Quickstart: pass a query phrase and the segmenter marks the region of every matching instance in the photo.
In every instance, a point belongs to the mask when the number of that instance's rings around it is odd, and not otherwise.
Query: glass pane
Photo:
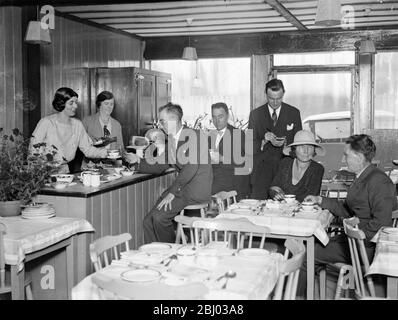
[[[350,118],[343,120],[335,120],[315,122],[315,131],[317,135],[317,138],[323,141],[326,139],[330,141],[332,140],[341,141],[346,138],[350,136]]]
[[[394,129],[398,128],[398,72],[397,74],[398,66],[398,52],[378,52],[375,56],[375,114],[374,129]]]
[[[210,126],[211,112],[211,104],[218,102],[224,102],[232,109],[235,121],[241,119],[243,123],[247,122],[250,110],[250,58],[231,58],[229,59],[201,59],[197,61],[175,60],[154,60],[151,62],[152,70],[167,72],[172,74],[172,101],[181,105],[184,111],[184,115],[183,119],[192,125],[198,116],[208,114],[202,123],[206,126]]]
[[[289,65],[323,65],[346,64],[355,64],[355,51],[343,51],[339,52],[315,53],[306,53],[284,54],[274,54],[274,66]]]

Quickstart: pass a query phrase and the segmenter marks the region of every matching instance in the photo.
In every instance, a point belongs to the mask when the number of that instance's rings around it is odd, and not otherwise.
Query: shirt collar
[[[221,134],[222,137],[224,135],[227,128],[227,125],[226,127],[220,130],[217,130],[218,133],[222,133]]]
[[[272,116],[274,109],[267,104],[270,114],[270,116]],[[281,106],[279,107],[275,110],[278,118],[279,118],[280,110],[281,110]]]
[[[108,122],[106,125],[108,130],[111,132],[111,123],[110,118]],[[105,125],[102,120],[101,117],[99,117],[99,121],[102,128],[105,126]]]

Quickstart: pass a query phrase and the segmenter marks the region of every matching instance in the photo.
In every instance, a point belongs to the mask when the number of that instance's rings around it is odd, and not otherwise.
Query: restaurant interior
[[[215,0],[183,1],[79,0],[0,0],[0,300],[90,300],[107,299],[160,300],[398,300],[398,46],[398,0]],[[166,163],[150,161],[166,155]]]

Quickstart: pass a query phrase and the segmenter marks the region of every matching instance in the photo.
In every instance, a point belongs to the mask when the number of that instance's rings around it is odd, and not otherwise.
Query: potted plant
[[[20,206],[29,203],[44,185],[47,179],[51,174],[56,173],[59,165],[53,158],[57,151],[56,146],[48,146],[44,143],[40,143],[30,147],[29,145],[30,139],[24,137],[22,133],[17,129],[13,129],[11,134],[5,134],[0,127],[0,216],[5,216],[18,215],[20,212]]]

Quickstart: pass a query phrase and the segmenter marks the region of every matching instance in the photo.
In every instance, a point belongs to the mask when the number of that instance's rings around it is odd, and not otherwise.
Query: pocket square
[[[291,125],[287,125],[287,131],[291,131],[294,127],[294,123],[289,124]]]

